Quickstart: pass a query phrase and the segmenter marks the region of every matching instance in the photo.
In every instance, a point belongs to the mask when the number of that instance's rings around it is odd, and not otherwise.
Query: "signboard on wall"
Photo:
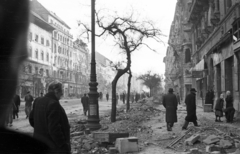
[[[203,76],[203,71],[192,71],[192,78],[202,78]]]

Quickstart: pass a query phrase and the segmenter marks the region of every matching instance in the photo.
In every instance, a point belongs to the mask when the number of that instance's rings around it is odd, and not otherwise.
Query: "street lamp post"
[[[90,90],[88,94],[89,96],[89,107],[88,118],[86,127],[90,129],[91,130],[96,130],[102,127],[101,126],[99,123],[100,119],[99,118],[99,113],[98,96],[97,87],[98,83],[97,82],[96,71],[95,52],[95,0],[91,0],[91,26],[92,32],[91,39],[92,43],[91,45],[92,49],[91,56],[91,70],[89,88],[90,86],[89,90]]]

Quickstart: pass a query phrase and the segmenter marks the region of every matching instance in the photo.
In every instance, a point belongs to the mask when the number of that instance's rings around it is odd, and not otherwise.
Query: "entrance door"
[[[217,76],[216,78],[217,80],[217,86],[216,84],[217,90],[217,97],[219,97],[221,93],[221,64],[217,64],[219,65],[216,65],[216,69],[217,73],[216,72]]]
[[[233,61],[233,57],[226,59],[225,64],[225,90],[228,91],[228,90],[233,94],[231,95],[235,94],[233,92],[233,66],[234,68]]]

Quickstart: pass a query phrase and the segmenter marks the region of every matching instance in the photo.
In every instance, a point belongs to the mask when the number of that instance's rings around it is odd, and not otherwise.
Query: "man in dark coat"
[[[168,131],[172,131],[172,129],[174,122],[177,122],[177,112],[176,114],[178,104],[176,95],[173,94],[173,89],[171,88],[170,87],[168,91],[169,93],[163,96],[163,105],[166,109],[166,114],[165,118],[166,116],[167,129]]]
[[[60,104],[59,100],[60,100],[63,94],[62,88],[62,84],[59,82],[55,81],[49,84],[48,92],[44,97],[40,98],[34,103],[32,112],[31,113],[29,119],[29,121],[31,125],[34,129],[33,137],[42,141],[48,145],[52,150],[53,152],[60,153],[65,153],[70,154],[71,149],[70,142],[70,127],[68,119],[64,109],[63,108]]]
[[[232,123],[233,121],[235,110],[233,106],[233,98],[230,91],[227,91],[226,94],[227,95],[225,99],[226,103],[226,109],[224,110],[226,119],[228,123],[229,122]]]
[[[89,99],[85,93],[84,95],[81,99],[81,101],[83,108],[84,114],[86,117],[87,113],[89,104]]]
[[[182,128],[184,130],[186,130],[189,123],[189,122],[193,122],[194,126],[199,126],[197,122],[196,109],[196,94],[194,93],[198,92],[194,89],[196,88],[191,88],[190,92],[191,93],[187,95],[185,101],[187,113],[187,116],[185,118],[185,122]]]
[[[26,96],[25,97],[25,108],[26,118],[28,118],[31,111],[32,105],[33,100],[34,100],[31,94],[30,95],[30,91],[28,91]]]
[[[106,97],[107,102],[109,99],[109,94],[107,92]]]
[[[13,100],[16,107],[16,109],[17,110],[13,111],[13,119],[15,119],[15,115],[18,119],[19,116],[18,115],[20,103],[21,99],[20,101],[20,96],[16,94],[15,95]]]
[[[123,104],[125,104],[125,93],[123,91],[122,98]]]

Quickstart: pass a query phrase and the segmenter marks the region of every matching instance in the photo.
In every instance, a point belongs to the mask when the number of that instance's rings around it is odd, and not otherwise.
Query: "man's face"
[[[57,92],[56,91],[56,96],[59,101],[63,95],[63,91],[61,90]]]

